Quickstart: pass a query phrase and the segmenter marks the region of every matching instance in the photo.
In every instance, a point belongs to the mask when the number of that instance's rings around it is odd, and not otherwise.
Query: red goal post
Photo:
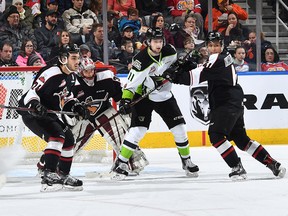
[[[0,148],[10,145],[21,145],[25,150],[26,154],[25,161],[34,161],[39,158],[46,146],[46,142],[35,135],[23,124],[21,117],[15,110],[0,108]],[[34,77],[41,68],[32,66],[20,67],[0,67],[0,104],[7,106],[16,107],[18,106],[18,101],[23,94],[31,87]],[[93,137],[80,153],[73,159],[77,162],[85,161],[102,162],[112,162],[112,149],[101,135],[96,131],[93,136]],[[97,69],[103,70],[108,69],[112,71],[116,74],[116,67],[109,65],[105,65],[102,63],[95,63]],[[116,107],[116,104],[113,100],[113,106]]]

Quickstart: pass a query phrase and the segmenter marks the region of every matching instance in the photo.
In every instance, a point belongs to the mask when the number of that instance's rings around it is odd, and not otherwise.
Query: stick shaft
[[[32,112],[36,110],[30,108],[24,107],[20,107],[8,106],[1,104],[0,103],[0,108],[10,109],[14,110],[25,111],[29,112],[28,111]],[[47,113],[61,114],[65,114],[73,116],[79,115],[75,113],[74,112],[64,111],[51,110],[47,110]]]

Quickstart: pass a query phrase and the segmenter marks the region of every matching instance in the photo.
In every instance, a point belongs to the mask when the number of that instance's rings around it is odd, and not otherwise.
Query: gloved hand
[[[87,120],[90,116],[90,112],[85,106],[80,103],[75,103],[72,108],[72,112],[76,113],[77,114],[83,119]]]
[[[176,79],[178,71],[179,66],[173,66],[167,69],[163,72],[162,77],[170,81],[170,82],[174,82]]]
[[[47,108],[42,105],[39,101],[34,100],[28,103],[28,108],[33,109],[33,111],[28,112],[33,116],[39,118],[41,118],[47,115]]]
[[[120,101],[119,106],[119,112],[124,115],[129,114],[132,112],[131,101],[131,99],[125,98],[126,99],[122,98]]]

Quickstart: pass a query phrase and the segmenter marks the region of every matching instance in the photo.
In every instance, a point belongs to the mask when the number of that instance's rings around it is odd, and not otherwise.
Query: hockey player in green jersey
[[[166,69],[177,60],[177,54],[175,48],[169,44],[165,44],[163,32],[160,28],[153,28],[147,30],[147,47],[141,51],[133,58],[132,67],[128,75],[128,81],[122,95],[119,107],[120,111],[124,114],[128,114],[132,112],[131,125],[126,135],[119,154],[115,162],[112,179],[121,180],[125,178],[129,173],[128,164],[129,159],[138,146],[140,140],[143,138],[149,127],[151,120],[152,110],[156,111],[161,117],[172,133],[182,162],[182,167],[185,171],[187,176],[197,177],[199,169],[197,165],[193,164],[190,157],[190,152],[188,139],[184,119],[176,101],[171,91],[172,84],[168,82],[162,85],[163,79],[161,76]],[[132,107],[130,103],[140,97],[151,89],[157,89]]]

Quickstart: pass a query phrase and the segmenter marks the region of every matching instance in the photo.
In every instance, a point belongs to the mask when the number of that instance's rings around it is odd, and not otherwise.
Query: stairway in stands
[[[269,0],[262,0],[263,1],[262,14],[263,14],[262,19],[262,31],[263,31],[265,35],[265,39],[271,42],[276,49],[276,16],[272,11],[272,6],[269,6],[268,3]],[[288,32],[280,23],[279,26],[279,47],[278,51],[280,56],[280,60],[284,61],[288,64]],[[242,24],[252,30],[252,29],[256,29],[256,11],[252,8],[246,3],[246,0],[234,0],[233,2],[240,5],[244,9],[248,10],[249,16],[248,20],[246,22],[242,22]]]

